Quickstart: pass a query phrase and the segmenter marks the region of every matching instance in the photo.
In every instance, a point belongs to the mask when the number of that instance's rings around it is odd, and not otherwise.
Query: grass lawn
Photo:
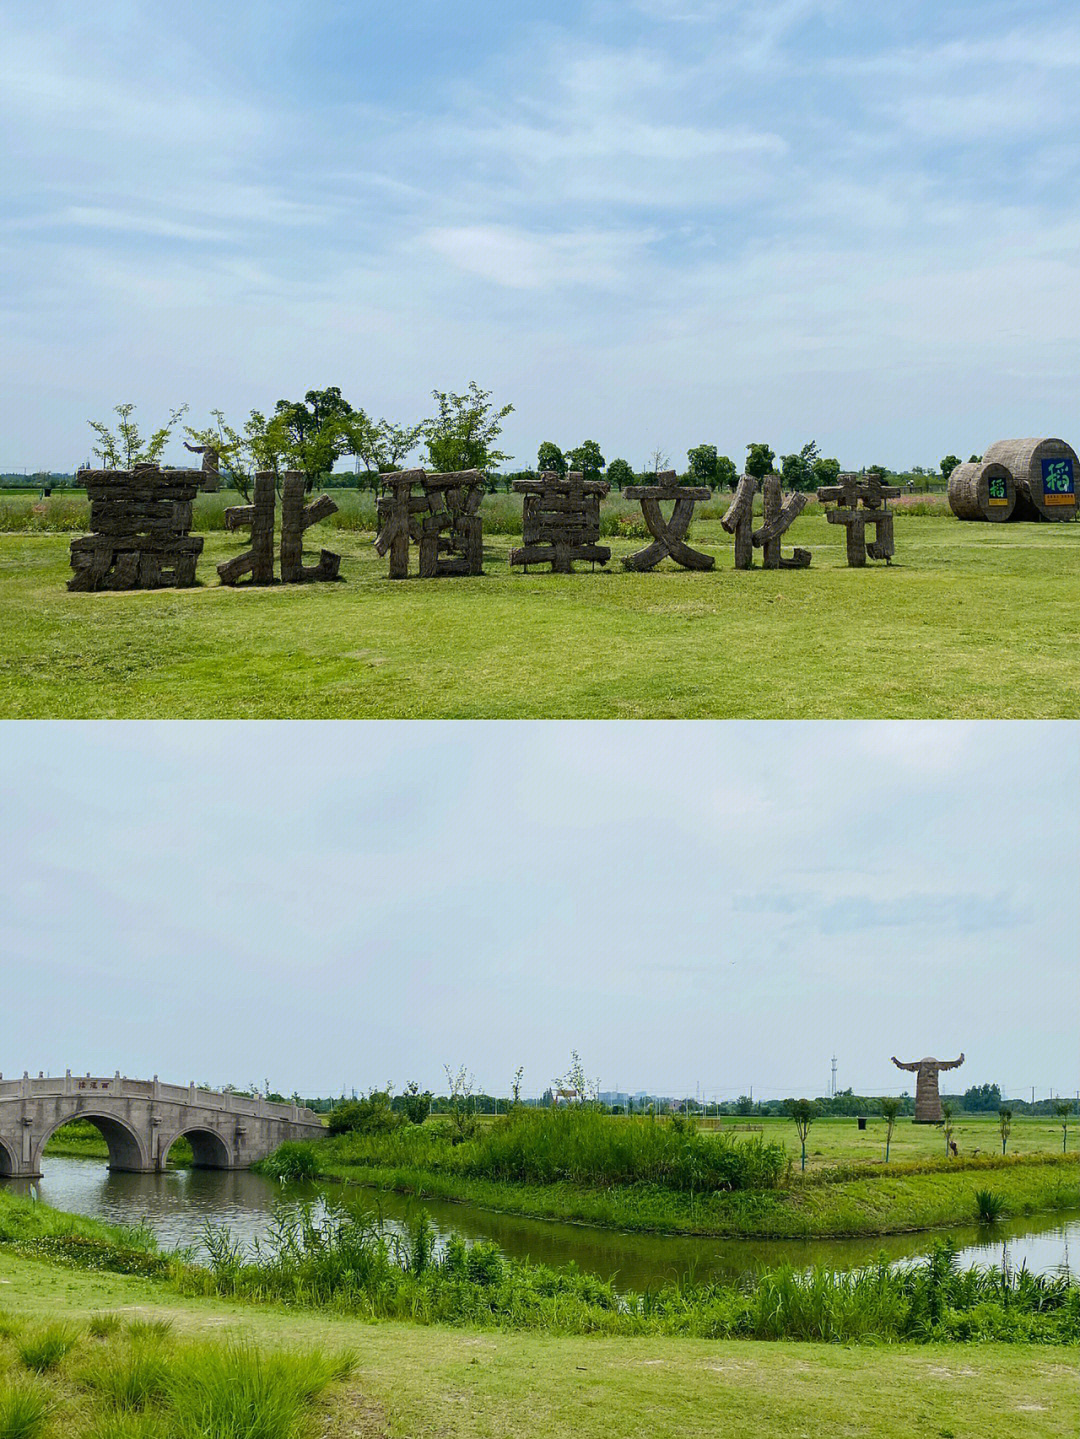
[[[981,526],[929,515],[905,515],[897,519],[897,564],[847,570],[841,533],[815,511],[796,522],[793,541],[813,549],[810,571],[737,573],[732,568],[731,542],[714,518],[695,525],[692,543],[718,556],[718,569],[703,575],[667,567],[643,576],[623,571],[616,561],[642,541],[615,537],[610,569],[568,577],[510,572],[506,560],[513,536],[488,535],[487,574],[471,579],[390,582],[365,533],[336,528],[308,538],[341,551],[343,583],[240,591],[217,586],[214,563],[244,550],[245,536],[209,531],[195,590],[88,595],[67,593],[69,535],[27,532],[0,536],[0,714],[4,717],[268,717],[354,718],[699,717],[1074,717],[1080,713],[1080,648],[1076,644],[1080,561],[1080,525]]]
[[[0,1251],[0,1308],[18,1321],[84,1323],[95,1313],[170,1320],[177,1338],[242,1335],[262,1348],[352,1350],[358,1358],[353,1375],[331,1391],[322,1433],[329,1439],[347,1435],[396,1439],[488,1439],[528,1435],[530,1439],[645,1439],[714,1439],[797,1439],[825,1434],[843,1439],[891,1439],[900,1434],[939,1439],[1075,1439],[1080,1400],[1080,1375],[1075,1350],[1016,1344],[849,1347],[800,1343],[642,1338],[557,1337],[364,1322],[272,1306],[247,1306],[214,1299],[184,1299],[139,1278],[64,1269]]]

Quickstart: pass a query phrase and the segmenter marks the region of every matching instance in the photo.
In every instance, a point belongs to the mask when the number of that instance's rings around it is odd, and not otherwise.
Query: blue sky
[[[1079,1088],[1080,934],[1077,728],[1058,724],[365,724],[175,723],[5,726],[0,754],[3,1004],[0,1008],[0,1055],[5,1073],[75,1070],[242,1084],[255,1080],[311,1094],[412,1079],[438,1087],[445,1065],[467,1065],[485,1088],[505,1093],[519,1063],[532,1094],[566,1071],[572,1047],[604,1086],[764,1096],[825,1092],[835,1052],[840,1086],[880,1093],[909,1085],[888,1059],[967,1055],[959,1086],[995,1081],[1014,1094]]]
[[[588,437],[639,465],[657,445],[681,465],[687,446],[712,441],[738,461],[752,439],[789,451],[811,438],[846,464],[930,465],[1011,434],[1063,434],[1074,417],[1079,378],[1080,11],[1061,0],[863,6],[851,0],[646,0],[576,4],[202,3],[39,3],[0,11],[0,468],[70,467],[88,457],[87,419],[130,399],[148,426],[185,400],[198,424],[218,405],[232,418],[331,383],[372,413],[407,422],[428,413],[432,388],[463,390],[471,378],[515,406],[504,445],[524,465],[544,438],[571,445]]]

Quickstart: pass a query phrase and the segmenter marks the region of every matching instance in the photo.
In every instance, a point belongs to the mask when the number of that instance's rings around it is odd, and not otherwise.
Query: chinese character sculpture
[[[379,531],[374,544],[380,557],[389,553],[389,578],[396,579],[408,577],[410,541],[419,548],[419,574],[421,578],[482,574],[483,559],[482,517],[478,513],[485,486],[482,472],[475,469],[439,474],[420,469],[381,475],[378,480],[392,491],[377,502]]]
[[[846,529],[848,566],[865,567],[867,556],[889,562],[895,551],[892,514],[887,509],[886,500],[900,496],[899,487],[884,485],[878,476],[872,473],[863,478],[852,473],[840,474],[836,485],[819,488],[817,494],[820,502],[838,501],[838,508],[825,511],[828,523],[845,525]],[[875,539],[870,544],[866,540],[866,526],[871,524],[875,526]]]
[[[199,488],[204,492],[217,492],[219,488],[219,451],[213,446],[192,445],[184,440],[184,446],[189,452],[202,455],[202,481]]]
[[[762,564],[765,569],[788,569],[809,567],[812,558],[810,550],[795,547],[790,556],[783,555],[781,545],[782,537],[808,502],[810,496],[796,491],[783,501],[780,476],[766,475],[760,482],[763,499],[763,523],[758,530],[753,529],[753,500],[760,483],[755,477],[744,475],[740,480],[728,509],[721,521],[722,527],[734,536],[734,557],[736,570],[753,569],[753,550],[755,546],[762,549]]]
[[[605,481],[585,481],[582,472],[559,473],[544,471],[534,480],[513,480],[512,489],[525,496],[523,507],[523,545],[510,551],[510,565],[525,565],[550,562],[552,573],[571,573],[573,560],[586,560],[606,564],[610,558],[610,548],[599,545],[601,499],[611,488]]]
[[[900,1069],[917,1073],[914,1123],[940,1123],[943,1119],[938,1083],[939,1071],[955,1069],[963,1064],[965,1056],[962,1052],[957,1061],[945,1062],[927,1057],[912,1063],[903,1063],[893,1056],[891,1061]]]
[[[338,578],[341,556],[323,549],[318,565],[305,567],[302,562],[303,534],[307,528],[337,511],[337,504],[325,494],[309,504],[304,501],[306,477],[302,472],[290,471],[282,475],[282,527],[280,547],[280,575],[282,583],[300,583],[310,581],[329,581]],[[225,512],[226,530],[251,527],[251,546],[248,551],[218,565],[219,580],[226,585],[236,585],[246,574],[251,576],[249,584],[270,585],[274,583],[274,537],[276,498],[276,475],[272,472],[258,472],[255,477],[253,503],[229,508]]]
[[[696,502],[711,498],[708,487],[689,487],[677,485],[675,471],[657,472],[655,484],[627,487],[624,492],[627,498],[639,500],[645,523],[654,541],[646,547],[623,559],[625,568],[635,571],[648,571],[667,556],[686,569],[708,570],[714,567],[714,558],[692,548],[684,542]],[[670,519],[665,520],[660,509],[660,501],[674,501],[674,506]]]
[[[149,589],[194,586],[197,559],[203,548],[203,538],[190,536],[193,499],[199,487],[200,472],[191,470],[164,470],[152,463],[143,463],[130,470],[80,470],[78,480],[85,486],[90,504],[91,534],[71,542],[70,559],[74,574],[67,587],[73,591]]]

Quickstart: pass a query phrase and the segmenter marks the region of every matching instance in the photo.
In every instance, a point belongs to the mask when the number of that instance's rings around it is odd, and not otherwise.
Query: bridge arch
[[[161,1141],[159,1162],[162,1168],[166,1165],[169,1151],[178,1138],[186,1138],[191,1147],[193,1156],[193,1167],[208,1169],[234,1169],[235,1164],[227,1141],[220,1133],[206,1126],[195,1125],[180,1129]]]
[[[57,1129],[76,1120],[88,1121],[98,1129],[107,1145],[109,1169],[120,1171],[144,1172],[153,1168],[145,1140],[132,1125],[112,1114],[83,1110],[62,1116],[50,1125],[38,1140],[33,1157],[32,1172],[40,1175],[43,1152],[49,1140]]]
[[[16,1156],[6,1142],[0,1137],[0,1178],[12,1177],[17,1174],[19,1168]]]

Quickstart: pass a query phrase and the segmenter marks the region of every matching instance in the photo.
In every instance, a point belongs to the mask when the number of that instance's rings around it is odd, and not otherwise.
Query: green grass
[[[4,717],[932,717],[1075,717],[1080,710],[1080,651],[1076,645],[1075,598],[1080,571],[1080,525],[977,526],[931,515],[905,515],[897,521],[897,564],[847,570],[839,533],[816,511],[800,517],[793,538],[815,552],[810,571],[736,573],[729,539],[714,518],[696,525],[693,543],[718,556],[718,569],[705,575],[667,568],[637,576],[618,566],[571,576],[510,573],[506,560],[513,536],[491,533],[485,576],[460,580],[390,582],[366,532],[342,528],[308,538],[341,551],[343,583],[240,591],[218,587],[213,564],[244,549],[244,536],[207,532],[199,587],[189,591],[91,595],[67,593],[69,534],[19,533],[0,537],[0,679]],[[613,538],[616,560],[639,542]]]
[[[334,1384],[323,1403],[326,1439],[519,1439],[609,1439],[613,1434],[634,1439],[795,1439],[824,1433],[842,1439],[893,1439],[900,1433],[948,1439],[1074,1439],[1080,1380],[1075,1351],[1035,1344],[862,1345],[590,1335],[556,1336],[526,1332],[476,1331],[396,1322],[368,1323],[346,1316],[279,1306],[236,1305],[215,1297],[181,1297],[137,1278],[57,1270],[32,1260],[0,1252],[0,1290],[6,1310],[26,1322],[46,1322],[62,1315],[76,1322],[106,1309],[172,1317],[180,1342],[233,1335],[265,1353],[354,1350],[357,1362],[350,1377]]]
[[[306,1344],[291,1351],[262,1349],[250,1336],[173,1336],[173,1316],[162,1313],[143,1315],[142,1327],[94,1326],[90,1315],[80,1325],[67,1316],[62,1320],[38,1307],[27,1323],[19,1314],[6,1326],[22,1336],[0,1335],[0,1439],[150,1439],[302,1439],[336,1431],[327,1427],[326,1391],[348,1377],[355,1361],[348,1352],[328,1353]],[[32,1363],[27,1350],[36,1343],[39,1357]],[[19,1373],[20,1364],[36,1371],[33,1378]]]

